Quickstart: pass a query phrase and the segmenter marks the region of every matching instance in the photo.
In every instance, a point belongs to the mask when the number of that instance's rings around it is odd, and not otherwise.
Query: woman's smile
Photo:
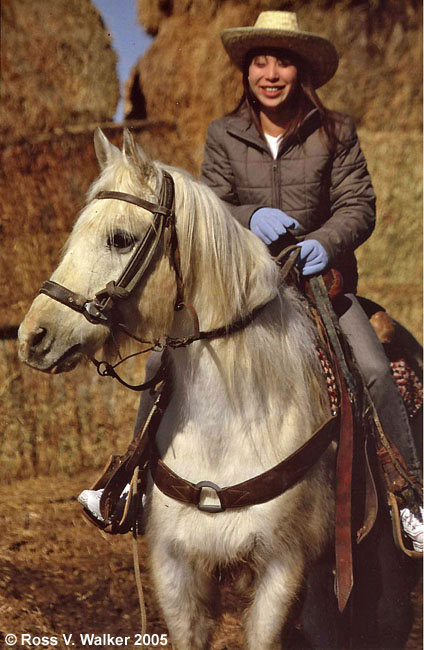
[[[284,89],[283,87],[271,86],[264,86],[266,87],[261,87],[262,93],[266,96],[272,98],[278,96],[282,93]]]

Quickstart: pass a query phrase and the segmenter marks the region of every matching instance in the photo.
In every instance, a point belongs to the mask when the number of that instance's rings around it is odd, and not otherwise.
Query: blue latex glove
[[[329,261],[328,255],[323,246],[316,240],[310,239],[299,243],[298,245],[301,249],[298,262],[301,269],[302,275],[307,276],[319,273],[325,269]]]
[[[272,208],[265,207],[259,209],[254,212],[250,220],[250,230],[260,238],[264,242],[268,244],[278,239],[280,235],[284,235],[286,233],[288,228],[296,228],[300,225],[294,218],[290,217],[281,210]]]

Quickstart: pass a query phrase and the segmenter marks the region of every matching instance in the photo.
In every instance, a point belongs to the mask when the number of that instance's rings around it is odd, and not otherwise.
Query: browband
[[[121,200],[136,205],[153,213],[158,213],[168,217],[174,216],[172,208],[168,208],[167,206],[156,204],[127,193],[116,191],[100,191],[93,199],[112,199]]]

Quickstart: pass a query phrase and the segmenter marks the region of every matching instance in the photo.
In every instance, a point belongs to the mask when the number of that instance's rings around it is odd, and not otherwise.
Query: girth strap
[[[311,437],[308,441],[280,463],[259,475],[235,485],[222,488],[208,481],[195,484],[179,476],[168,467],[160,458],[155,442],[151,439],[151,454],[149,467],[155,484],[166,495],[179,501],[197,506],[201,510],[209,512],[220,512],[227,509],[251,506],[267,502],[279,496],[297,482],[316,462],[329,445],[332,440],[336,438],[338,428],[339,418],[337,414],[328,419]],[[202,506],[200,502],[203,488],[212,488],[219,498],[220,506]]]

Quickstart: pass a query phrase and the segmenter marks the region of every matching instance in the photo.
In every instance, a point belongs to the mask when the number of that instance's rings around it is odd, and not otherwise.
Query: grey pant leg
[[[150,390],[146,390],[141,393],[139,405],[135,424],[133,434],[135,436],[151,411],[156,397]],[[158,371],[161,363],[161,352],[151,352],[147,360],[145,370],[145,381],[147,381],[154,377]]]
[[[347,294],[346,298],[350,305],[339,318],[340,326],[352,349],[362,375],[367,386],[381,422],[383,429],[387,435],[399,449],[410,470],[415,473],[419,471],[420,465],[415,447],[407,413],[402,398],[393,378],[390,365],[383,348],[365,313],[356,298],[353,294]]]

